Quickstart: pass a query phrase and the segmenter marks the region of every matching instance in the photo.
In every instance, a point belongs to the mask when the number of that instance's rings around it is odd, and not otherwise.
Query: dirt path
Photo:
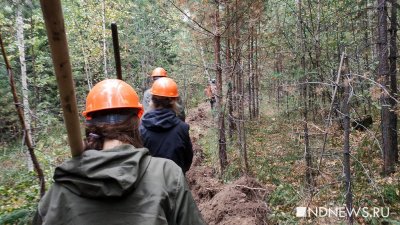
[[[250,177],[242,177],[235,181],[229,184],[224,184],[218,180],[215,174],[215,168],[208,167],[202,164],[204,158],[202,149],[198,142],[213,124],[212,119],[209,112],[210,108],[209,104],[202,102],[199,106],[189,111],[187,121],[191,127],[191,136],[195,155],[193,161],[192,167],[187,174],[188,181],[194,197],[204,218],[209,225],[258,225],[267,224],[266,218],[268,210],[266,203],[261,200],[265,199],[266,191],[256,180]]]

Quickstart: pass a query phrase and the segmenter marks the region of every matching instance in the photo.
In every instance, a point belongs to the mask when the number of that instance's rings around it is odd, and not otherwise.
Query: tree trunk
[[[28,87],[27,76],[26,62],[25,57],[25,51],[24,28],[24,24],[22,12],[22,2],[17,2],[16,22],[17,28],[17,43],[19,55],[21,74],[22,96],[23,109],[26,126],[26,136],[32,140],[29,141],[33,143],[31,133],[31,119],[30,112]],[[33,165],[28,152],[26,152],[26,160],[29,171],[33,171]]]
[[[343,114],[344,118],[343,119],[344,139],[343,158],[344,156],[343,162],[345,177],[345,182],[346,204],[347,212],[349,212],[352,208],[352,200],[351,181],[350,158],[350,115],[349,111],[350,89],[350,82],[351,78],[350,75],[348,61],[347,56],[344,60],[343,68],[342,68],[344,75],[344,81],[343,79],[344,87],[343,110]],[[353,224],[353,219],[352,215],[347,213],[348,221],[348,224]]]
[[[228,102],[227,101],[228,107],[228,136],[230,141],[232,141],[233,137],[233,133],[235,128],[234,124],[233,115],[233,84],[234,74],[232,68],[231,46],[231,41],[232,35],[231,30],[231,26],[229,23],[226,33],[226,76],[229,77],[228,90],[227,94]],[[226,10],[227,18],[230,18],[230,9],[229,5],[227,5]]]
[[[369,38],[370,40],[369,33],[370,31],[368,11],[368,1],[365,1],[365,5],[363,11],[365,12],[363,18],[363,25],[362,25],[364,32],[363,39],[364,45],[363,47],[364,51],[363,55],[364,65],[364,74],[368,74],[370,69],[369,54],[368,54],[370,50],[370,43]],[[367,100],[367,106],[364,105],[364,113],[365,115],[369,113],[371,109],[372,105],[371,99],[369,96],[365,96],[364,91],[369,89],[369,86],[363,83],[362,81],[361,86],[361,92],[363,97],[364,95]]]
[[[378,8],[377,6],[378,14],[378,53],[379,57],[378,74],[378,81],[382,86],[382,90],[380,99],[381,107],[381,126],[382,138],[383,160],[383,174],[387,175],[394,172],[394,159],[391,153],[392,153],[394,148],[392,138],[393,137],[390,122],[391,115],[390,110],[390,105],[391,101],[390,96],[387,91],[389,88],[389,83],[390,79],[389,74],[388,53],[387,26],[387,0],[378,0]]]
[[[219,141],[219,158],[220,162],[221,176],[225,171],[227,164],[226,142],[225,131],[225,122],[223,106],[222,83],[222,76],[221,57],[220,53],[221,49],[220,36],[220,29],[219,25],[220,21],[219,14],[219,3],[216,4],[215,19],[215,24],[214,45],[214,49],[216,69],[216,76],[217,94],[217,98],[216,107],[218,114],[218,119]]]
[[[304,131],[305,156],[306,169],[305,173],[305,177],[307,188],[311,193],[313,186],[312,165],[312,158],[311,151],[309,145],[308,122],[308,81],[306,73],[306,65],[305,56],[306,52],[305,48],[304,31],[302,16],[302,4],[301,0],[298,0],[298,23],[299,41],[301,52],[300,62],[302,70],[304,74],[302,93],[303,103],[303,115],[304,123],[303,127]]]
[[[248,45],[248,108],[250,120],[251,120],[253,115],[252,110],[252,88],[252,75],[253,77],[252,64],[252,28],[249,28],[249,36],[250,34]]]
[[[390,29],[390,53],[389,57],[390,69],[390,91],[392,97],[390,102],[391,106],[390,115],[391,113],[390,122],[390,130],[392,137],[392,143],[391,156],[395,162],[398,162],[398,156],[399,158],[398,152],[397,129],[397,113],[396,115],[397,107],[397,102],[396,104],[397,96],[397,69],[396,65],[397,57],[397,25],[397,0],[391,0],[391,6]]]
[[[256,30],[255,45],[255,96],[256,100],[255,105],[255,114],[258,119],[259,117],[259,107],[260,103],[259,88],[260,87],[259,80],[260,75],[259,64],[258,42],[258,35],[260,34],[261,22],[260,20],[258,23],[258,27]]]
[[[247,161],[246,139],[245,126],[244,119],[245,119],[244,115],[245,109],[244,104],[245,88],[245,84],[244,73],[242,69],[243,67],[241,57],[240,34],[240,30],[241,18],[237,18],[236,29],[236,45],[235,54],[237,62],[237,72],[236,76],[237,80],[236,83],[237,87],[236,91],[237,91],[236,97],[237,95],[237,120],[238,142],[240,158],[242,164],[244,163],[246,173],[248,168]],[[236,0],[236,9],[238,10],[240,6],[240,1]]]
[[[250,118],[253,119],[255,118],[255,78],[254,53],[254,35],[255,37],[254,31],[254,27],[251,27],[251,34],[250,45],[251,59],[250,63],[251,67],[250,74],[251,74],[250,79],[251,77],[250,84],[251,84],[250,86],[251,102],[248,103],[251,105],[250,115],[251,113]]]
[[[77,102],[75,94],[74,83],[72,75],[71,63],[70,63],[68,46],[62,9],[60,0],[41,0],[40,2],[43,16],[46,27],[46,31],[51,52],[51,56],[56,77],[59,94],[59,100],[60,100],[63,113],[64,123],[67,129],[68,139],[72,156],[79,156],[83,150],[83,144],[80,126],[77,106]]]

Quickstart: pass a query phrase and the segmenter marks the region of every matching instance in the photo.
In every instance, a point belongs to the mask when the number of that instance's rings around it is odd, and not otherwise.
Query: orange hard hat
[[[170,78],[166,77],[164,77],[157,79],[153,84],[151,90],[151,94],[156,96],[169,97],[178,97],[179,95],[178,91],[178,87],[174,80]]]
[[[86,102],[86,110],[81,114],[88,120],[92,119],[88,114],[102,110],[113,109],[138,109],[138,117],[140,118],[143,113],[143,108],[141,104],[138,96],[134,89],[130,85],[123,81],[118,79],[106,79],[96,84],[90,91],[87,97]]]
[[[167,72],[164,68],[158,67],[156,68],[152,71],[152,72],[151,76],[154,77],[167,77]]]

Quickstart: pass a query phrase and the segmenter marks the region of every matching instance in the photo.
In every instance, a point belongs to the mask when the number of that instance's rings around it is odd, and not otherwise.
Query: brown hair
[[[93,123],[95,124],[86,123],[85,130],[85,150],[91,149],[102,150],[105,139],[116,140],[133,145],[135,147],[139,148],[143,146],[139,133],[139,119],[136,113],[132,113],[127,119],[121,122],[113,124],[107,123]],[[106,114],[111,112],[107,111],[105,112],[101,112],[102,115]],[[90,115],[94,118],[96,115]]]
[[[157,108],[161,108],[172,109],[175,113],[179,113],[179,105],[177,102],[177,98],[175,97],[167,97],[157,96],[153,95],[151,101],[150,106],[155,109]]]

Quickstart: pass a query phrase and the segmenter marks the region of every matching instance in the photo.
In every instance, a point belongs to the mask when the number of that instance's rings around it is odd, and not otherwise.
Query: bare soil
[[[195,200],[207,224],[212,225],[259,225],[268,224],[267,220],[268,208],[264,200],[266,195],[268,194],[266,189],[252,177],[244,176],[228,184],[222,183],[217,177],[216,169],[202,164],[204,158],[202,149],[197,140],[202,138],[204,133],[215,124],[209,113],[211,106],[207,103],[203,103],[191,110],[188,114],[187,121],[191,127],[191,135],[194,152],[194,157],[192,167],[187,173],[188,182]]]

